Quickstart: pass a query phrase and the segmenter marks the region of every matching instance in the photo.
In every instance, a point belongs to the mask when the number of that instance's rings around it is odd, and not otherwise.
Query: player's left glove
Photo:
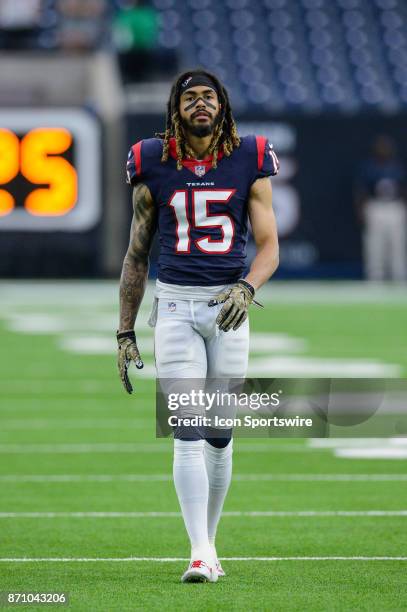
[[[118,344],[118,367],[121,380],[126,391],[130,394],[134,391],[128,375],[128,369],[132,360],[138,369],[142,369],[144,365],[137,346],[135,332],[131,330],[129,331],[117,332],[116,336]]]
[[[217,317],[216,322],[220,329],[226,332],[231,329],[236,330],[241,326],[248,316],[248,310],[251,303],[261,306],[263,306],[254,300],[255,290],[247,281],[240,279],[232,288],[219,294],[207,303],[211,307],[223,303],[224,305]]]

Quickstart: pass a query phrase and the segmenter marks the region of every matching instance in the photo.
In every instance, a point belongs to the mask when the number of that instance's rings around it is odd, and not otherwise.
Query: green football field
[[[113,283],[2,283],[0,292],[0,592],[69,593],[69,609],[86,611],[135,610],[406,610],[407,597],[407,439],[392,440],[282,439],[235,440],[234,477],[218,533],[217,547],[227,576],[214,584],[180,584],[180,577],[186,566],[189,549],[171,478],[171,440],[155,439],[155,381],[151,330],[146,325],[151,288],[143,305],[137,332],[146,370],[131,375],[136,391],[130,398],[122,389],[116,372],[114,332],[117,326],[117,286]],[[300,284],[275,282],[258,294],[266,309],[252,308],[250,375],[260,377],[407,377],[407,288],[342,284]],[[19,606],[19,610],[44,610],[44,606]]]

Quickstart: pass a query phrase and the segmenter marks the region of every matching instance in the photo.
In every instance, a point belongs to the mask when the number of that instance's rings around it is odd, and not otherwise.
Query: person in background
[[[113,45],[116,51],[123,81],[125,85],[140,81],[148,82],[168,79],[168,75],[175,73],[178,69],[179,58],[177,50],[164,47],[160,44],[160,34],[159,30],[160,16],[158,12],[149,0],[116,0],[117,10],[116,16],[113,22]]]
[[[405,189],[406,185],[406,172],[397,154],[395,145],[392,139],[386,135],[378,135],[373,143],[371,156],[362,163],[356,185],[356,200],[359,216],[363,225],[363,258],[365,275],[368,280],[380,281],[390,279],[396,281],[407,281],[407,239],[406,225],[407,221]]]
[[[109,39],[107,19],[107,5],[106,0],[59,0],[57,7],[60,17],[60,25],[58,29],[57,40],[59,47],[65,50],[74,51],[83,51],[95,49],[101,47]]]
[[[42,4],[41,0],[0,0],[0,48],[9,50],[29,48],[34,46],[34,39],[40,25],[40,21]]]
[[[146,2],[139,0],[120,0],[120,7],[113,24],[113,42],[117,50],[121,69],[124,82],[147,80],[155,68],[156,53],[158,41],[158,15],[156,10]]]

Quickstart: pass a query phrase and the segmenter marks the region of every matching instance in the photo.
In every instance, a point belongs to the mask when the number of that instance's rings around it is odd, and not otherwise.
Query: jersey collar
[[[198,160],[194,158],[186,158],[182,160],[182,165],[189,170],[195,174],[200,175],[195,168],[205,168],[203,174],[205,173],[212,167],[213,155],[211,155],[202,160]],[[169,143],[169,152],[172,158],[177,159],[176,144],[175,138],[170,138]],[[223,146],[222,144],[218,152],[217,159],[220,160],[224,155]]]

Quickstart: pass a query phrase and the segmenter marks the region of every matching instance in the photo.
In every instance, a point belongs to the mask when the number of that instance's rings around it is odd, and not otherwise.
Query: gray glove
[[[128,376],[128,369],[132,360],[138,369],[142,369],[144,365],[137,346],[135,332],[131,330],[129,331],[117,332],[116,336],[118,344],[118,367],[121,380],[126,391],[130,394],[134,391]]]

